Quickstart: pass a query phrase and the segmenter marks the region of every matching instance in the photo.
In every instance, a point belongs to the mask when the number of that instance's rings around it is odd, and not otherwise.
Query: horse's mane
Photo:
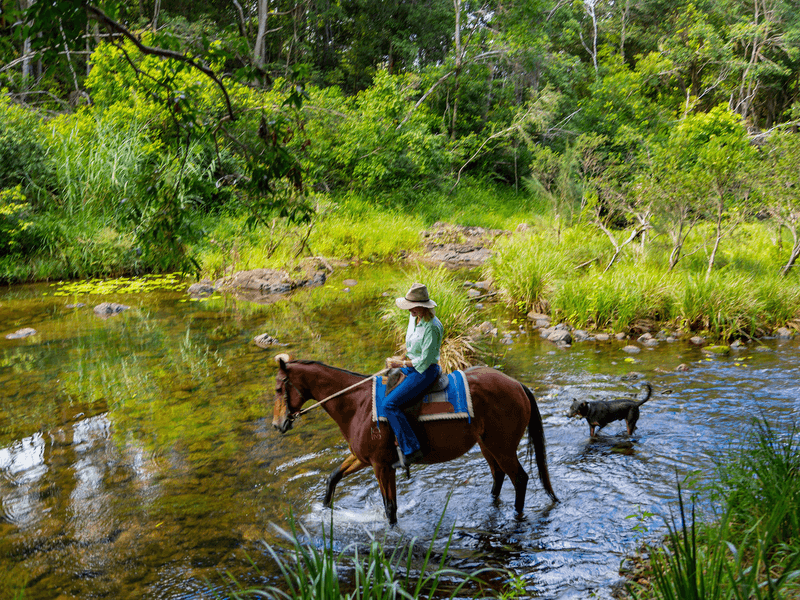
[[[363,374],[362,374],[326,364],[319,361],[311,360],[306,360],[296,359],[288,362],[301,364],[306,365],[317,365],[351,375],[364,378],[368,376]]]

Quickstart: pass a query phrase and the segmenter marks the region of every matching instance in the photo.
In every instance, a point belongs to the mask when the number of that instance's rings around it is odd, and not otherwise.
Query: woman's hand
[[[395,356],[386,358],[386,368],[399,368],[409,366],[410,362],[404,359],[404,357],[398,356]]]

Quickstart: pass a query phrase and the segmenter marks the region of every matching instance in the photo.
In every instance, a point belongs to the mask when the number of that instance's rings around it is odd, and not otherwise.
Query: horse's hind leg
[[[493,453],[488,450],[488,447],[481,445],[482,449],[487,460],[492,468],[492,460],[499,466],[500,473],[504,473],[510,477],[515,489],[515,508],[519,515],[523,513],[529,477],[519,461],[516,451],[506,452],[504,455],[499,452]],[[493,489],[497,488],[499,492],[498,477],[493,468],[493,474],[495,483]],[[502,485],[502,477],[499,481]]]
[[[484,457],[488,464],[492,475],[493,483],[491,493],[496,500],[499,497],[505,477],[505,474],[499,466],[497,462],[484,446],[482,442],[478,442]]]
[[[326,491],[323,501],[323,507],[330,507],[335,489],[340,480],[347,476],[360,470],[369,465],[359,460],[355,455],[350,454],[341,465],[332,472],[328,479]]]

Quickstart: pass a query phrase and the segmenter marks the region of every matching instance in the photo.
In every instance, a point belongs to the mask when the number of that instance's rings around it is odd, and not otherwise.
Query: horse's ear
[[[286,362],[291,361],[291,356],[285,353],[276,355],[275,359],[278,363],[281,370],[286,370]]]

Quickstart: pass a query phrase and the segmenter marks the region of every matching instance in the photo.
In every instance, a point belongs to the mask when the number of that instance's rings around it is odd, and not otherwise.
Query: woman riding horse
[[[397,440],[399,460],[393,464],[393,468],[405,468],[409,465],[420,461],[423,457],[420,443],[403,410],[417,399],[442,373],[438,364],[444,329],[442,324],[433,311],[436,304],[430,297],[426,285],[414,283],[404,297],[397,298],[396,303],[399,308],[411,311],[405,340],[407,358],[403,360],[387,359],[387,366],[400,369],[406,377],[384,398],[383,409]]]

